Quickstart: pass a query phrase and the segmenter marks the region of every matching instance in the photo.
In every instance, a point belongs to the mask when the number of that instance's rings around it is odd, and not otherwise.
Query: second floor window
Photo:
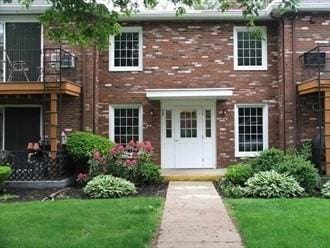
[[[248,27],[234,27],[234,70],[267,70],[267,39],[266,28],[264,27],[246,28]]]
[[[116,36],[111,36],[110,38],[109,67],[110,71],[137,71],[142,70],[142,27],[123,27],[120,34]]]

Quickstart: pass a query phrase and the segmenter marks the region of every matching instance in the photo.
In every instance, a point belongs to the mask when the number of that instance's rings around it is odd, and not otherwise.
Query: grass
[[[229,207],[231,213],[236,221],[244,242],[247,248],[273,248],[271,247],[291,248],[295,247],[300,248],[321,248],[329,247],[330,243],[330,200],[315,198],[303,198],[301,199],[271,199],[267,200],[257,199],[229,199],[225,201]]]
[[[19,247],[30,248],[41,248],[54,247],[69,248],[77,247],[81,248],[100,247],[112,247],[110,248],[123,247],[131,248],[147,247],[151,240],[159,223],[164,201],[162,198],[142,197],[102,200],[63,200],[52,202],[35,202],[4,204],[0,204],[0,248],[14,248]]]

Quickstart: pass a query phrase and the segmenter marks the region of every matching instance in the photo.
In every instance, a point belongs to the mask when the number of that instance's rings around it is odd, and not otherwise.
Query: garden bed
[[[12,189],[14,188],[5,190],[5,194],[19,196],[12,199],[5,201],[6,202],[29,201],[37,200],[41,200],[53,193],[61,189],[56,188],[48,189]],[[138,193],[132,196],[146,196],[165,197],[167,189],[168,184],[162,183],[157,184],[151,184],[138,187],[137,188]],[[75,186],[67,187],[63,192],[58,195],[57,199],[66,199],[70,198],[79,199],[86,199],[88,198],[83,191],[81,187]],[[0,203],[4,201],[0,199]]]

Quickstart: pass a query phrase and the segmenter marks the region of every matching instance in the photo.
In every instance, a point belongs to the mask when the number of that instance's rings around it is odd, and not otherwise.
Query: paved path
[[[157,243],[157,248],[235,248],[242,247],[241,239],[230,218],[219,195],[211,182],[186,182],[170,181],[166,198],[165,209],[160,230],[160,234]]]

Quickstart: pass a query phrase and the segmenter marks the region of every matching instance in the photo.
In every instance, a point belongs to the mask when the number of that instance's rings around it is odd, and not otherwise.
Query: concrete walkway
[[[224,205],[215,188],[211,182],[186,182],[170,181],[166,198],[165,209],[160,230],[160,234],[157,243],[157,248],[234,248],[243,247],[241,241],[240,237],[225,208]]]

